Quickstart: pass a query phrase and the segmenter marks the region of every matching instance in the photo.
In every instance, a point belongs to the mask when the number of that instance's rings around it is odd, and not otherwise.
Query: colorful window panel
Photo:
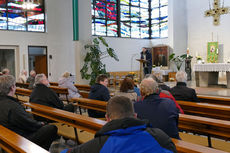
[[[108,36],[112,36],[116,37],[118,36],[117,31],[118,26],[117,25],[117,0],[91,0],[92,18],[92,34],[95,35]]]
[[[93,24],[92,27],[92,35],[98,35],[98,33],[102,34],[102,35],[119,37],[138,38],[150,39],[153,38],[163,38],[168,37],[168,0],[150,0],[152,1],[146,0],[90,0],[94,5],[91,5],[92,11]],[[95,21],[96,18],[103,19],[103,23],[100,23],[100,26],[98,25],[99,23]],[[101,5],[95,5],[95,4],[97,1]],[[100,31],[96,32],[99,27]],[[102,12],[98,12],[99,9]],[[118,9],[121,12],[117,12]],[[120,4],[119,6],[116,4]],[[103,24],[103,29],[102,27]]]
[[[151,5],[151,10],[152,8],[151,15],[151,37],[154,38],[164,38],[168,37],[168,0],[152,0]]]
[[[22,0],[0,0],[0,29],[9,30],[22,31],[41,32],[45,32],[45,21],[44,4],[44,0],[34,0],[32,1],[33,3],[29,5],[25,5],[27,4]]]

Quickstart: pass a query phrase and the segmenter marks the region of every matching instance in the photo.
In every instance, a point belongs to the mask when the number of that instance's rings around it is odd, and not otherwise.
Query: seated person
[[[2,75],[4,76],[0,76],[0,105],[1,103],[0,112],[0,124],[7,128],[24,137],[37,144],[47,150],[49,150],[49,148],[53,140],[57,139],[57,127],[54,125],[46,125],[42,122],[39,122],[32,119],[30,114],[27,113],[19,101],[13,97],[15,93],[16,88],[15,83],[15,79],[13,76],[9,75]]]
[[[89,97],[87,98],[91,99],[104,101],[108,101],[110,99],[110,95],[109,91],[107,87],[108,83],[108,77],[106,75],[102,74],[103,75],[99,75],[96,80],[96,84],[92,85],[90,90]],[[89,109],[88,110],[88,114],[90,117],[99,118],[103,118],[105,117],[105,113]]]
[[[115,96],[124,96],[128,98],[132,101],[135,102],[133,101],[137,101],[137,95],[135,91],[134,90],[134,83],[132,79],[127,77],[121,82],[120,91],[116,92],[115,91]]]
[[[134,91],[137,93],[138,99],[141,98],[140,89],[136,86],[138,85],[134,84]],[[130,74],[125,77],[127,77],[132,79],[133,80],[134,80],[134,76]]]
[[[65,72],[59,80],[58,82],[59,86],[60,87],[69,89],[68,90],[68,99],[77,98],[82,96],[79,93],[78,89],[74,86],[73,81],[71,77],[72,76],[69,72]],[[61,98],[66,98],[65,95],[60,95]]]
[[[10,70],[8,68],[4,68],[2,71],[2,74],[5,75],[10,75]]]
[[[166,85],[163,81],[163,77],[161,73],[154,73],[154,76],[158,79],[154,81],[157,81],[158,85],[159,88],[163,90],[169,91],[170,93],[170,89],[171,90],[169,86]]]
[[[160,129],[152,128],[147,123],[136,118],[136,114],[134,113],[133,104],[129,98],[121,96],[115,96],[108,101],[106,113],[106,118],[108,123],[103,126],[96,134],[94,139],[71,149],[67,149],[62,151],[61,153],[105,153],[145,153],[155,153],[153,152],[162,153],[170,153],[177,152],[174,144],[170,138],[162,131]]]
[[[27,71],[26,70],[22,70],[20,75],[19,78],[19,82],[22,83],[26,83],[27,77]]]
[[[187,76],[186,72],[182,71],[178,71],[176,74],[177,85],[175,87],[171,88],[171,92],[173,96],[174,96],[176,100],[188,101],[199,102],[199,99],[197,98],[196,91],[194,89],[190,88],[189,88],[186,86]]]
[[[35,80],[36,72],[33,70],[30,71],[30,76],[27,78],[26,83],[29,83],[29,87],[27,88],[32,89],[33,89]]]
[[[64,106],[63,102],[62,102],[54,91],[48,87],[49,83],[49,82],[45,74],[37,74],[35,78],[35,87],[32,92],[30,96],[30,102],[39,104],[44,105],[51,107],[60,109],[65,110],[70,112],[74,112],[74,106],[71,104],[67,104],[69,105]]]
[[[184,114],[184,112],[180,106],[176,101],[174,97],[172,95],[168,90],[163,90],[168,88],[166,88],[162,89],[161,87],[163,86],[159,87],[159,80],[155,75],[151,74],[150,75],[146,75],[145,78],[151,78],[157,82],[158,83],[158,85],[159,91],[158,91],[160,98],[168,98],[172,100],[173,100],[176,105],[177,108],[181,114]]]
[[[158,92],[158,87],[156,81],[155,81],[151,78],[146,78],[141,82],[140,86],[141,94],[144,98],[143,100],[138,102],[134,103],[134,107],[135,111],[137,114],[138,118],[143,119],[148,119],[154,128],[158,128],[162,130],[171,137],[179,139],[178,126],[178,120],[179,116],[178,111],[175,104],[171,99],[165,98],[160,98]]]

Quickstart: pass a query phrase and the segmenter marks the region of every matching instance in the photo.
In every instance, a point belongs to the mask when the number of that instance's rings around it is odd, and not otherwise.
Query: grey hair
[[[42,73],[41,74],[37,74],[35,78],[35,84],[34,82],[35,87],[37,84],[41,84],[41,80],[42,81],[44,76],[46,75]]]
[[[151,78],[147,78],[143,79],[140,85],[140,88],[142,96],[147,96],[151,94],[157,93],[158,91],[158,85],[156,81]]]
[[[187,80],[187,76],[186,72],[182,71],[178,71],[176,74],[176,78],[177,82],[185,82],[185,84]]]
[[[11,71],[7,68],[4,68],[2,71],[3,74],[6,74],[10,72]]]
[[[1,76],[0,77],[0,95],[1,95],[5,96],[9,94],[12,86],[14,86],[16,82],[15,83],[15,79],[14,76],[10,75],[3,75]]]
[[[37,73],[33,70],[31,70],[30,73],[31,76]]]

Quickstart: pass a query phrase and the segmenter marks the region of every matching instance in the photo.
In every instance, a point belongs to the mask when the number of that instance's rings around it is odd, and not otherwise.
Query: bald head
[[[158,85],[156,81],[151,78],[146,78],[144,79],[143,79],[140,85],[140,89],[142,97],[143,96],[147,96],[151,94],[157,93],[158,91]]]

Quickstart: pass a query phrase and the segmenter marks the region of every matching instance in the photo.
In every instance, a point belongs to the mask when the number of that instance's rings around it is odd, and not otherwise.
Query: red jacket
[[[159,96],[160,96],[160,98],[169,98],[169,99],[173,100],[176,105],[176,107],[178,108],[181,114],[184,114],[184,112],[178,103],[176,102],[175,98],[172,95],[169,91],[168,94],[165,93],[164,92],[160,92]],[[169,94],[169,95],[168,95]]]

